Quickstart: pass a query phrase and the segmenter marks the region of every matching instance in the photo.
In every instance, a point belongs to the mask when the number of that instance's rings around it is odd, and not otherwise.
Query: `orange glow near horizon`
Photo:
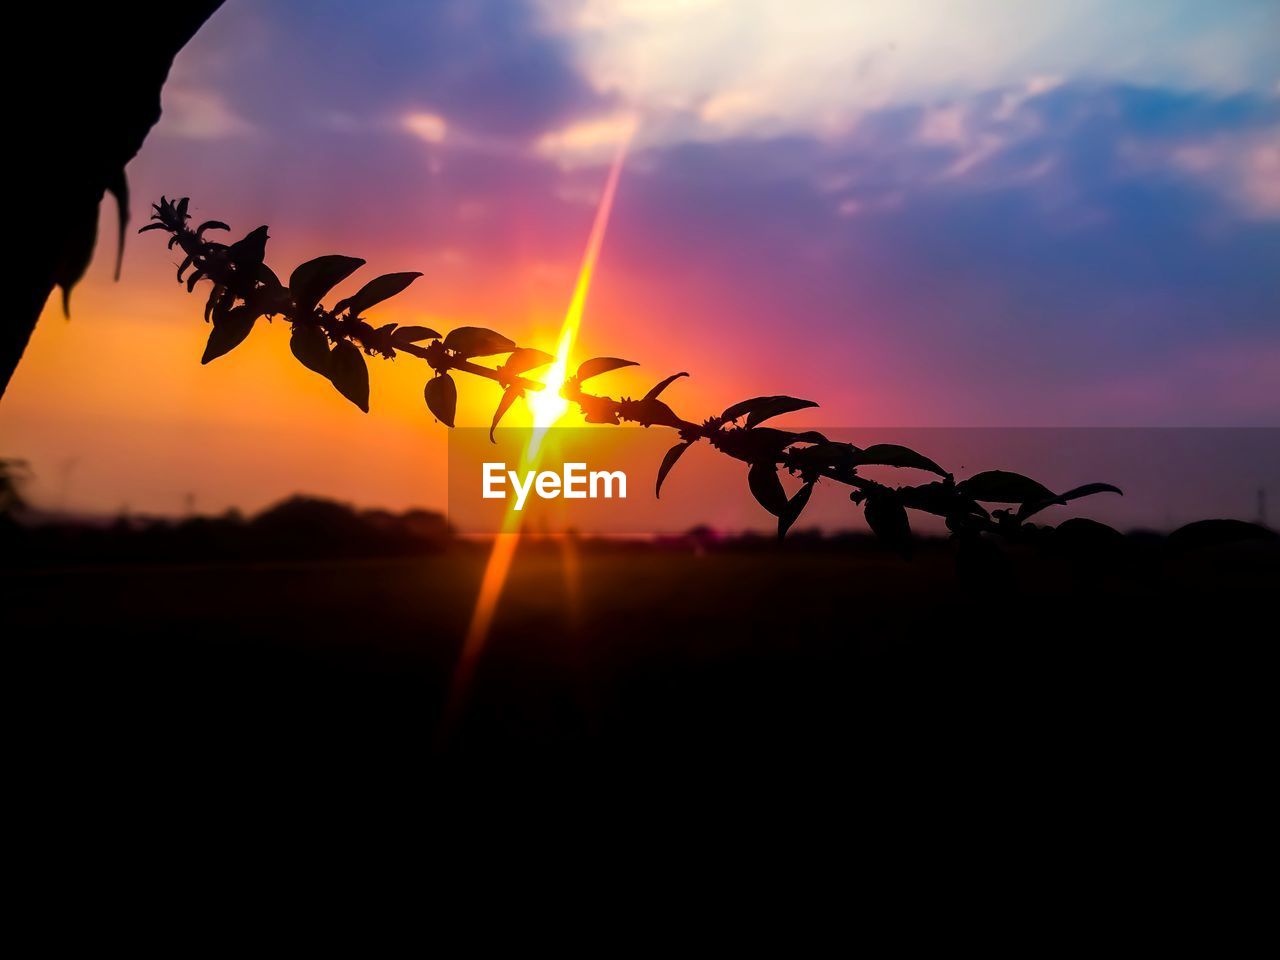
[[[572,297],[561,327],[555,359],[542,379],[546,388],[525,397],[533,417],[533,431],[521,458],[519,472],[536,471],[540,462],[542,441],[547,431],[563,419],[570,409],[570,403],[559,394],[568,373],[569,360],[581,326],[586,299],[605,235],[627,149],[634,131],[634,123],[626,132],[615,154],[593,222]],[[452,680],[442,728],[443,735],[447,736],[464,705],[476,664],[487,640],[496,610],[520,537],[521,515],[508,507],[501,532],[496,535],[485,569],[475,607]]]

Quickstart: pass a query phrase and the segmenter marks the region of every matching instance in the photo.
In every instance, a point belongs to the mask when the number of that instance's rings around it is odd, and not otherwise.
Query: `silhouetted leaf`
[[[220,221],[212,220],[202,223],[197,229],[196,234],[198,239],[203,239],[203,235],[207,230],[214,229],[226,231],[230,231],[230,226]]]
[[[930,459],[904,446],[886,443],[872,445],[863,450],[859,458],[859,463],[871,465],[885,465],[895,467],[920,469],[946,477],[948,473]]]
[[[660,498],[661,487],[667,475],[684,452],[691,446],[691,442],[683,442],[677,444],[668,450],[663,459],[658,472],[655,492],[655,496]]]
[[[784,538],[787,532],[799,517],[810,498],[814,483],[805,483],[787,503],[784,509],[779,516],[778,535],[780,539]]]
[[[495,442],[494,433],[500,421],[517,397],[523,393],[520,387],[510,386],[505,390],[493,417],[489,434],[491,442]]]
[[[628,415],[643,426],[662,425],[679,429],[683,423],[669,406],[657,399],[646,397],[632,403]]]
[[[257,315],[242,304],[232,309],[220,320],[213,325],[201,361],[203,365],[227,353],[245,340],[253,328]]]
[[[232,291],[223,288],[224,292],[215,302],[210,313],[211,322],[216,325],[224,321],[235,304],[237,298]],[[260,316],[262,312],[246,307],[256,316]]]
[[[799,472],[804,479],[812,479],[828,471],[840,477],[847,477],[855,472],[860,451],[851,444],[828,441],[817,432],[807,432],[796,436],[796,442],[808,442],[810,446],[794,446],[787,454],[787,466],[794,472]]]
[[[204,316],[205,322],[210,322],[213,313],[219,302],[224,296],[226,292],[226,288],[215,284],[212,289],[205,305]]]
[[[331,370],[331,351],[328,338],[318,326],[298,324],[294,327],[290,342],[292,354],[305,366],[329,379]]]
[[[1207,519],[1190,523],[1172,532],[1168,538],[1169,545],[1177,549],[1189,549],[1218,546],[1241,542],[1274,540],[1278,537],[1276,533],[1260,525],[1232,519]]]
[[[957,490],[977,501],[1012,503],[1038,502],[1042,500],[1053,500],[1055,495],[1040,483],[1022,475],[1007,471],[993,470],[980,473],[957,484]]]
[[[825,445],[830,443],[824,435],[817,431],[802,431],[804,432],[794,433],[794,443],[805,443],[815,445]]]
[[[983,517],[988,516],[988,511],[974,500],[959,492],[956,486],[948,481],[940,481],[902,489],[898,494],[905,507],[924,511],[942,517],[957,517],[972,514]]]
[[[440,374],[427,382],[424,392],[426,402],[429,408],[436,418],[451,428],[453,428],[457,401],[457,392],[455,383],[448,374]]]
[[[444,339],[444,346],[464,357],[480,357],[512,352],[517,346],[514,342],[490,329],[477,327],[460,327],[451,331]]]
[[[864,509],[864,516],[870,528],[883,543],[905,555],[909,552],[911,533],[909,520],[904,506],[894,494],[873,494],[867,498]]]
[[[179,282],[183,282],[183,275],[187,268],[193,263],[193,258],[191,255],[187,255],[180,264],[177,270],[177,279]]]
[[[410,325],[398,327],[393,333],[392,339],[397,342],[409,344],[431,339],[441,339],[439,333],[427,327]]]
[[[578,382],[584,382],[594,377],[613,370],[638,364],[637,362],[608,357],[594,358],[583,362],[578,368],[577,375]]]
[[[343,300],[334,306],[333,313],[340,313],[345,307],[352,316],[358,316],[373,306],[400,293],[422,274],[418,272],[403,272],[380,276],[370,281],[351,297]]]
[[[617,403],[611,398],[605,397],[594,397],[590,395],[583,395],[577,401],[583,413],[585,421],[592,424],[609,424],[618,425],[620,422]]]
[[[786,397],[776,397],[773,404],[752,410],[748,415],[744,425],[748,428],[752,428],[765,421],[781,414],[818,406],[816,402]]]
[[[228,249],[228,255],[238,268],[248,269],[262,264],[265,256],[265,246],[268,239],[268,229],[265,225],[257,228],[240,240],[232,244]]]
[[[289,311],[289,297],[286,289],[277,285],[260,285],[252,290],[245,301],[260,315],[267,315],[283,313]]]
[[[661,381],[648,391],[642,399],[647,400],[655,400],[671,383],[680,378],[689,376],[687,372],[681,372],[670,376]]]
[[[114,274],[114,278],[117,282],[120,277],[125,244],[126,230],[129,219],[129,194],[127,178],[123,167],[115,169],[107,187],[116,201],[118,234],[117,239],[117,255]]]
[[[1114,493],[1123,496],[1123,491],[1116,486],[1108,483],[1095,482],[1076,487],[1059,495],[1058,500],[1066,502],[1104,492]]]
[[[751,491],[759,503],[767,510],[776,516],[781,516],[787,505],[787,498],[778,475],[776,466],[772,462],[760,461],[752,464],[748,472],[748,480]]]
[[[722,436],[725,451],[740,459],[744,459],[748,462],[755,462],[767,459],[776,459],[784,449],[796,441],[797,433],[766,427],[757,427],[749,429],[743,428],[728,432]]]
[[[742,401],[727,408],[722,415],[723,420],[733,421],[745,415],[747,416],[746,426],[749,428],[775,416],[801,409],[819,406],[815,402],[784,396],[763,396]]]
[[[259,264],[257,268],[257,279],[263,284],[271,287],[283,289],[277,276],[271,268],[264,264]]]
[[[1046,500],[1042,500],[1034,503],[1024,503],[1017,513],[1018,520],[1024,520],[1052,505],[1064,505],[1071,501],[1102,492],[1112,492],[1123,496],[1123,491],[1113,485],[1105,483],[1091,483],[1077,487]]]
[[[369,408],[369,378],[366,360],[360,349],[349,341],[343,340],[335,345],[330,355],[330,365],[328,376],[340,393],[367,414]]]
[[[365,263],[362,259],[336,255],[325,255],[301,264],[290,275],[288,286],[292,297],[302,315],[309,314],[329,291]]]
[[[185,222],[188,218],[189,197],[183,197],[177,204],[175,210],[175,216],[177,220]]]
[[[543,351],[531,348],[516,348],[499,369],[501,374],[507,378],[515,377],[534,369],[554,362],[556,358],[552,355]]]

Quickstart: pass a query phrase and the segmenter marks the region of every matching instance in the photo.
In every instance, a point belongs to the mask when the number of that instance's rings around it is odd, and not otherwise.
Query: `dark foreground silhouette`
[[[908,563],[870,537],[719,540],[702,535],[661,545],[605,543],[531,542],[521,547],[462,719],[448,743],[435,742],[436,729],[484,565],[484,548],[446,542],[405,556],[374,550],[346,559],[239,559],[214,562],[101,561],[75,566],[21,562],[4,569],[6,633],[38,762],[78,776],[170,781],[187,775],[257,782],[303,770],[363,769],[428,780],[453,764],[571,759],[590,770],[785,765],[845,774],[861,784],[892,769],[957,785],[989,775],[1039,788],[1051,774],[1073,791],[1070,770],[1123,778],[1188,751],[1244,749],[1258,703],[1241,693],[1239,664],[1271,642],[1280,552],[1273,537],[1212,545],[1135,535],[1111,545],[1108,562],[1082,564],[1072,554],[1014,548],[1003,553],[1003,579],[977,584],[956,575],[953,543],[924,539]]]
[[[40,42],[14,44],[9,59],[22,85],[13,87],[7,119],[11,140],[18,148],[10,152],[10,162],[18,164],[11,181],[21,187],[10,191],[13,221],[23,225],[15,267],[10,273],[9,305],[0,318],[0,398],[4,393],[54,286],[61,287],[64,310],[70,312],[71,291],[89,266],[99,225],[99,206],[108,192],[116,199],[117,275],[129,216],[129,197],[125,169],[161,113],[160,93],[175,55],[220,5],[222,0],[187,0],[160,10],[149,4],[80,4],[72,11],[50,3],[21,6],[22,34]]]

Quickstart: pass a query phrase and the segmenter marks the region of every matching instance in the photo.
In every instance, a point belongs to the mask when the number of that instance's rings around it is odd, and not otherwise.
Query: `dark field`
[[[424,776],[454,762],[566,757],[598,764],[816,764],[853,771],[901,767],[971,774],[986,769],[1011,777],[1079,766],[1127,775],[1172,754],[1240,741],[1257,718],[1242,685],[1242,665],[1273,641],[1278,561],[1271,546],[1171,558],[1158,551],[1098,576],[1040,557],[1014,555],[1013,579],[998,586],[961,586],[946,543],[927,544],[910,563],[865,545],[797,543],[710,552],[588,545],[581,553],[581,596],[574,601],[558,544],[529,545],[518,557],[464,711],[444,740],[439,729],[446,693],[483,568],[485,551],[460,545],[429,557],[389,560],[24,569],[5,571],[7,639],[28,745],[49,765],[159,775],[194,769],[227,773],[305,765],[386,764]]]

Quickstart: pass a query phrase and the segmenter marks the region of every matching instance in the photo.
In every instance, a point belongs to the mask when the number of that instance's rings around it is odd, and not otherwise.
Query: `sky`
[[[634,396],[676,370],[691,373],[665,395],[684,417],[697,420],[749,395],[787,393],[819,401],[821,423],[852,427],[1280,426],[1280,2],[857,2],[690,1],[228,2],[179,56],[163,94],[164,116],[129,169],[136,222],[159,195],[190,196],[195,217],[229,221],[236,236],[269,224],[268,262],[283,276],[300,261],[331,252],[367,259],[351,286],[378,273],[419,269],[425,276],[370,317],[442,328],[488,325],[525,344],[553,348],[610,160],[625,129],[636,129],[586,310],[578,357],[615,354],[641,362],[599,384]],[[64,321],[53,298],[0,408],[0,452],[32,463],[32,499],[46,507],[104,512],[256,509],[299,490],[390,508],[445,505],[445,432],[424,407],[425,365],[408,358],[372,363],[372,411],[367,417],[290,357],[286,324],[261,325],[242,348],[202,368],[202,299],[173,282],[177,259],[154,233],[130,237],[120,283],[110,280],[113,213],[106,209],[97,259]],[[488,383],[463,383],[459,422],[486,424],[498,395]]]

